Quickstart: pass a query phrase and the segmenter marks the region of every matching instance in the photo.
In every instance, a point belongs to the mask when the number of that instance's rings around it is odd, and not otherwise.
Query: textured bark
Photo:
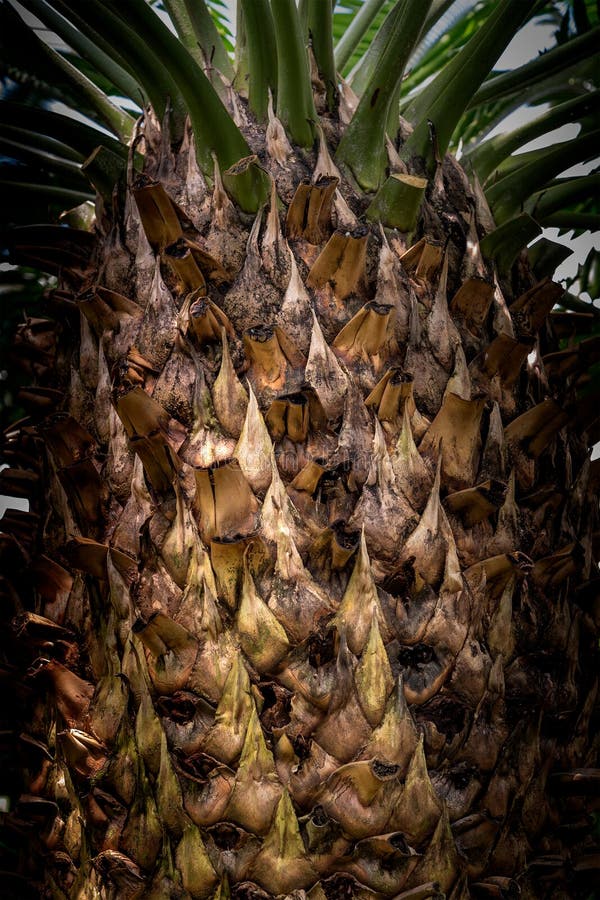
[[[5,517],[2,550],[14,573],[5,593],[16,612],[14,662],[21,670],[25,780],[12,825],[30,838],[33,852],[22,868],[46,898],[441,897],[577,897],[599,865],[585,844],[597,802],[597,579],[592,537],[599,525],[583,410],[574,403],[578,356],[559,357],[552,284],[535,284],[524,262],[500,285],[476,247],[485,232],[476,201],[456,163],[447,158],[427,192],[414,237],[358,222],[366,203],[313,152],[276,152],[255,127],[245,137],[276,184],[271,207],[252,220],[235,208],[216,176],[212,195],[196,169],[188,138],[175,159],[146,117],[147,178],[131,186],[124,211],[100,210],[84,263],[62,271],[55,335],[32,320],[20,341],[44,343],[44,376],[26,397],[32,418],[16,424],[5,440],[12,481],[32,496],[32,512]]]

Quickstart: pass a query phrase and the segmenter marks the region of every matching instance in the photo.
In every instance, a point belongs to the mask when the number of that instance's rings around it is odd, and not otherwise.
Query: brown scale
[[[263,324],[246,329],[243,338],[245,351],[249,364],[249,376],[259,396],[268,397],[283,390],[293,388],[300,379],[300,371],[304,365],[304,359],[285,333],[278,325]]]
[[[93,535],[99,535],[104,515],[107,498],[107,494],[93,460],[94,443],[92,437],[71,418],[63,414],[55,416],[49,421],[38,427],[48,445],[56,466],[58,477],[71,502],[74,515],[81,528]]]
[[[305,387],[301,392],[281,395],[273,400],[265,416],[266,424],[273,442],[279,469],[284,478],[298,479],[293,483],[296,490],[304,490],[311,494],[315,493],[318,483],[317,471],[313,467],[327,466],[327,461],[336,450],[336,436],[327,426],[327,417],[316,393],[311,387]],[[315,477],[317,482],[313,484]]]
[[[333,176],[320,176],[313,185],[308,179],[298,184],[293,198],[288,207],[286,219],[286,233],[291,240],[301,238],[313,244],[319,244],[328,237],[333,197],[334,193],[340,180]]]
[[[31,377],[43,380],[52,370],[55,362],[57,338],[55,322],[49,319],[28,317],[25,323],[18,326],[13,343],[14,348],[13,363],[21,363],[21,368]]]
[[[185,312],[187,332],[199,348],[204,348],[209,345],[221,342],[221,329],[224,329],[229,338],[234,338],[234,330],[227,317],[219,307],[206,295],[206,291],[202,288],[198,288],[188,293],[182,312]]]
[[[306,284],[313,293],[316,314],[320,321],[324,336],[329,344],[346,323],[349,313],[355,313],[365,300],[365,270],[367,254],[368,230],[364,225],[350,231],[335,231],[317,258],[310,263]]]
[[[182,232],[181,224],[174,205],[162,183],[145,175],[141,175],[134,184],[132,193],[137,207],[146,236],[153,249],[160,250],[174,243],[180,236]]]

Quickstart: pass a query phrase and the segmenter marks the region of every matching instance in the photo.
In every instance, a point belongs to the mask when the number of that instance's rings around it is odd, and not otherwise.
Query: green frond
[[[76,109],[82,109],[122,139],[128,139],[132,133],[134,122],[132,118],[111,101],[91,80],[86,77],[62,55],[37,37],[33,31],[27,27],[19,15],[4,0],[0,5],[0,48],[2,52],[2,65],[5,71],[19,79],[19,71],[25,80],[33,79],[42,85],[45,92],[50,96],[65,100]]]

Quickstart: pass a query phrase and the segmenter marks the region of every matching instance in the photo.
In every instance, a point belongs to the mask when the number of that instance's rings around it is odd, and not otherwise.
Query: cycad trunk
[[[594,806],[585,796],[596,779],[593,731],[597,686],[591,535],[595,525],[584,409],[568,399],[579,376],[577,352],[556,353],[567,322],[549,314],[559,292],[549,281],[534,284],[522,259],[511,283],[501,282],[478,249],[490,217],[456,162],[447,157],[427,193],[415,235],[363,224],[367,201],[338,173],[329,156],[340,135],[334,121],[315,154],[291,148],[273,117],[266,135],[246,123],[245,136],[276,187],[270,205],[253,219],[239,212],[224,191],[219,170],[207,189],[187,134],[176,154],[148,115],[144,123],[145,175],[128,186],[122,209],[99,208],[94,243],[76,231],[60,249],[61,283],[53,298],[60,322],[53,388],[30,393],[35,424],[16,425],[7,444],[14,461],[43,473],[46,492],[38,498],[39,529],[26,517],[15,519],[22,596],[27,605],[17,620],[21,665],[30,665],[23,744],[28,771],[16,817],[37,821],[29,870],[44,896],[77,898],[440,897],[578,896],[598,862],[584,852]]]

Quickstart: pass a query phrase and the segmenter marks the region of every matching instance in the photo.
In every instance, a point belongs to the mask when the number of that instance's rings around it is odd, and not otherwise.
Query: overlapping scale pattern
[[[217,168],[212,193],[198,172],[187,137],[176,160],[153,132],[147,145],[164,148],[128,192],[123,223],[101,212],[94,248],[81,239],[82,262],[65,266],[58,296],[63,323],[56,331],[33,319],[19,333],[42,370],[53,365],[55,393],[41,383],[23,396],[32,415],[7,435],[2,485],[32,497],[32,511],[4,517],[3,554],[12,558],[20,599],[14,625],[30,726],[21,736],[28,780],[14,817],[43,850],[53,898],[386,898],[549,897],[560,879],[577,890],[600,865],[582,839],[597,807],[597,581],[592,533],[597,532],[596,467],[587,460],[586,411],[571,398],[589,345],[556,352],[564,318],[551,314],[557,288],[520,272],[501,284],[478,248],[477,202],[457,165],[448,159],[426,200],[415,237],[361,223],[364,204],[321,152],[318,159],[284,148],[287,166],[255,148],[273,179],[272,204],[252,221],[238,212],[224,191]]]

